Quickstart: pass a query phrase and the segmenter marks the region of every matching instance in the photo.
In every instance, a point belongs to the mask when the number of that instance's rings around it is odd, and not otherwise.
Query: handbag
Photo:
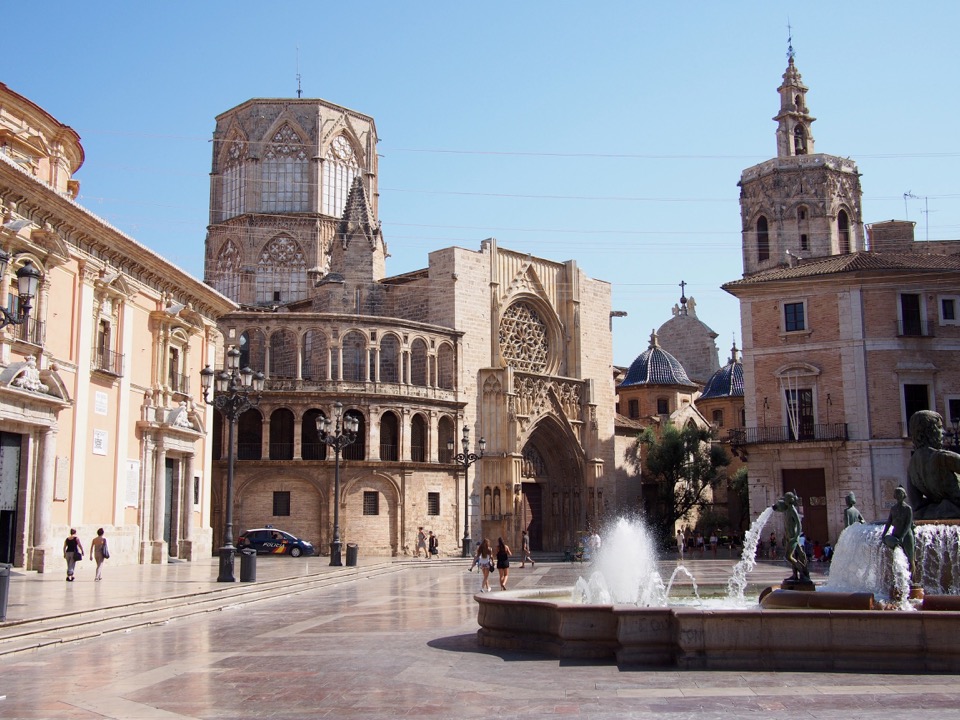
[[[109,559],[110,555],[108,547],[107,542],[108,541],[104,540],[102,550],[102,555],[104,559]]]

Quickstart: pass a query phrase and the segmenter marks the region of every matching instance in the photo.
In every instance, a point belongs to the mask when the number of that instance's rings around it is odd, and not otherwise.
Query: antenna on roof
[[[794,59],[795,53],[792,44],[792,27],[790,23],[789,16],[787,25],[788,31],[788,48],[787,55],[788,61],[792,63]]]
[[[297,91],[297,95],[298,99],[302,97],[301,82],[301,75],[299,69],[299,45],[296,48],[296,69]]]

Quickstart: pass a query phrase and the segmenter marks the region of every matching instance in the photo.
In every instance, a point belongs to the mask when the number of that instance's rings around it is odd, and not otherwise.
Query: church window
[[[366,382],[368,378],[367,367],[365,361],[366,357],[366,339],[361,333],[353,331],[344,336],[341,346],[343,369],[343,375],[342,380],[352,382]]]
[[[223,167],[221,171],[222,183],[222,202],[223,218],[226,219],[244,213],[244,199],[245,159],[245,144],[241,138],[235,137],[228,146]]]
[[[240,368],[249,367],[256,371],[265,371],[266,343],[263,333],[259,330],[255,329],[254,330],[246,331],[241,334],[239,339],[238,348],[241,352],[239,363]]]
[[[792,302],[784,303],[784,332],[794,332],[806,330],[805,315],[805,303],[801,301],[799,302]]]
[[[437,383],[440,388],[445,389],[454,389],[454,357],[452,345],[445,343],[441,344],[437,352]]]
[[[427,492],[427,516],[440,516],[440,492]]]
[[[237,246],[232,240],[228,239],[221,248],[216,260],[215,266],[211,280],[214,288],[223,295],[235,301],[239,300],[241,276],[241,254]]]
[[[850,231],[848,215],[844,210],[840,210],[837,217],[838,229],[839,251],[840,255],[849,253],[851,249],[850,244]]]
[[[289,125],[285,125],[276,132],[267,148],[261,163],[261,211],[266,212],[304,212],[309,210],[308,198],[309,194],[309,160],[305,144],[298,134]]]
[[[380,454],[381,460],[388,461],[395,461],[399,460],[399,423],[396,415],[391,412],[385,412],[381,419],[380,426]]]
[[[504,311],[499,330],[499,343],[502,356],[508,365],[518,370],[534,373],[544,373],[547,369],[550,350],[546,324],[534,307],[524,302],[516,302]]]
[[[423,415],[417,414],[411,418],[411,461],[416,462],[426,462],[427,458],[427,425]]]
[[[326,152],[323,165],[323,180],[322,213],[338,218],[342,216],[347,196],[354,179],[359,173],[359,164],[353,147],[347,138],[341,134],[333,140]]]
[[[428,364],[427,345],[422,339],[418,338],[411,343],[410,360],[410,384],[417,386],[424,387],[428,385]]]
[[[807,234],[800,234],[800,250],[809,250],[809,243]]]
[[[630,399],[628,402],[628,417],[632,419],[636,419],[640,417],[639,407],[639,403],[637,399]]]
[[[270,415],[269,434],[270,438],[269,447],[269,459],[274,460],[292,460],[293,456],[295,423],[292,411],[286,408],[279,408]]]
[[[363,491],[363,515],[368,516],[374,516],[379,515],[379,493],[375,491]]]
[[[720,428],[724,427],[724,414],[722,409],[718,409],[713,411],[712,416],[712,420],[715,427]]]
[[[928,387],[926,384],[908,384],[904,383],[903,388],[904,406],[906,419],[906,423],[904,427],[909,427],[909,421],[913,414],[919,411],[930,409]]]
[[[329,353],[325,336],[317,330],[308,330],[303,337],[301,371],[303,379],[318,381],[329,379],[327,369]]]
[[[301,248],[290,236],[280,235],[272,240],[261,252],[258,262],[256,278],[256,302],[260,305],[267,305],[277,302],[289,302],[306,298],[307,277],[305,256]]]
[[[401,382],[400,373],[400,346],[399,341],[395,335],[391,334],[385,334],[380,342],[379,361],[380,365],[379,374],[379,380],[382,382],[397,383]]]
[[[657,398],[657,413],[661,415],[669,414],[669,402],[667,398]]]
[[[765,261],[769,259],[770,255],[770,250],[768,224],[766,217],[760,216],[757,221],[756,227],[757,241],[757,251],[758,261]]]
[[[951,325],[958,324],[958,302],[960,302],[960,296],[939,296],[939,302],[940,316],[939,320],[941,325]]]
[[[784,390],[790,440],[809,440],[815,437],[815,422],[813,402],[813,392],[811,388],[789,388]]]

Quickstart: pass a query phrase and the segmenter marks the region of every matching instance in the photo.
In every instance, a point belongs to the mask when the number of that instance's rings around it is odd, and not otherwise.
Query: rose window
[[[504,313],[500,322],[499,339],[501,353],[508,365],[518,370],[535,373],[544,373],[548,367],[549,349],[547,326],[536,310],[526,303],[514,303]]]

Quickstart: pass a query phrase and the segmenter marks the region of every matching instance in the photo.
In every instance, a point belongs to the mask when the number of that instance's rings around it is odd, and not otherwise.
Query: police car
[[[273,528],[260,528],[248,530],[241,534],[238,540],[238,549],[254,549],[259,554],[287,554],[293,557],[298,557],[302,555],[314,555],[314,546],[309,542],[298,538],[287,532]]]

